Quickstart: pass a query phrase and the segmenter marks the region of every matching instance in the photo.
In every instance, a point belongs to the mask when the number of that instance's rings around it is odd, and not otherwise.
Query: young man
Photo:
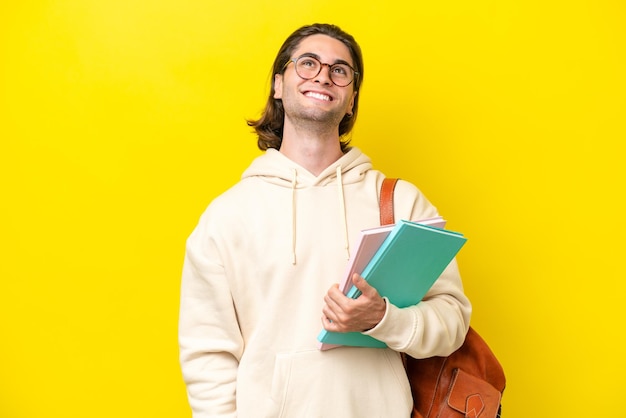
[[[354,39],[334,25],[316,24],[298,29],[284,42],[275,61],[271,93],[261,119],[248,122],[257,130],[259,147],[267,152],[253,161],[238,183],[211,203],[188,240],[182,282],[179,334],[181,363],[194,418],[222,417],[257,418],[279,417],[298,418],[409,418],[413,400],[399,353],[404,352],[416,358],[450,354],[461,345],[468,328],[471,308],[463,290],[456,263],[452,262],[419,305],[401,309],[387,302],[357,274],[353,281],[363,294],[356,300],[346,298],[336,286],[345,270],[353,243],[362,229],[379,225],[378,194],[384,175],[373,169],[369,158],[345,142],[345,135],[353,128],[358,108],[358,90],[363,78],[362,54]],[[395,219],[420,219],[437,216],[437,211],[414,185],[400,180],[395,191]],[[387,343],[388,349],[342,347],[320,352],[316,338],[322,326],[331,331],[360,331]]]

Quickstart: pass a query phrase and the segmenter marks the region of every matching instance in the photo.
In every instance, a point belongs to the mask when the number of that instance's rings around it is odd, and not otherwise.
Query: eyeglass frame
[[[324,63],[314,54],[309,53],[305,53],[295,58],[291,58],[287,61],[283,67],[283,73],[288,65],[293,62],[294,64],[294,69],[297,75],[301,78],[305,80],[309,80],[313,79],[318,76],[321,72],[324,66],[328,66],[329,70],[329,77],[332,83],[338,87],[347,87],[358,79],[360,73],[354,69],[351,65],[344,61],[337,62],[333,64]],[[297,61],[303,58],[311,58],[315,60],[320,63],[319,72],[310,78],[306,78],[300,75],[297,70]],[[337,84],[334,80],[332,76],[332,68],[337,65],[345,65],[349,67],[353,72],[353,76],[349,83],[342,86]]]

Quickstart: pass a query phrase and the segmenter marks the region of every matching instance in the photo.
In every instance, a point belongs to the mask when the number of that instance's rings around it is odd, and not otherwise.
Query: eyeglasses
[[[290,59],[285,65],[283,69],[287,67],[292,61],[295,65],[295,69],[298,76],[306,80],[312,79],[319,75],[323,66],[329,66],[329,75],[332,82],[339,87],[346,87],[360,74],[347,63],[338,63],[332,64],[322,63],[316,58],[310,55],[303,55],[299,57]]]

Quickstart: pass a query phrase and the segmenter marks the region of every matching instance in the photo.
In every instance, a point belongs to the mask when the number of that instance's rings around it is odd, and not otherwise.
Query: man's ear
[[[352,114],[352,110],[354,106],[355,99],[358,92],[356,91],[355,90],[350,101],[347,114],[350,114],[350,117]]]
[[[274,79],[274,99],[282,99],[282,74],[275,74]]]

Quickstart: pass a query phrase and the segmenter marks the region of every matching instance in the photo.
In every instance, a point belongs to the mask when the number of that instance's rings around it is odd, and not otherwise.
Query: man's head
[[[327,74],[335,89],[342,95],[352,95],[353,97],[349,111],[341,118],[338,128],[338,133],[342,140],[342,149],[346,149],[349,141],[344,136],[351,131],[355,123],[358,109],[358,94],[363,78],[363,61],[360,48],[352,36],[344,32],[337,26],[325,24],[314,24],[309,26],[305,26],[297,30],[288,37],[280,48],[273,65],[271,91],[263,114],[258,121],[247,121],[256,131],[258,135],[258,145],[261,150],[272,148],[279,149],[282,141],[285,114],[281,92],[277,90],[277,82],[280,89],[283,74],[291,65],[296,72],[296,65],[301,69],[305,66],[318,65],[314,62],[294,62],[301,56],[293,56],[304,40],[314,35],[324,35],[340,42],[347,48],[351,60],[345,60],[350,67],[347,77],[353,80],[338,76],[345,67],[333,66],[342,62],[322,62],[321,73]],[[297,73],[303,80],[313,75],[300,70]],[[328,64],[334,67],[327,70],[324,64]],[[337,73],[337,75],[331,75],[331,71]]]

